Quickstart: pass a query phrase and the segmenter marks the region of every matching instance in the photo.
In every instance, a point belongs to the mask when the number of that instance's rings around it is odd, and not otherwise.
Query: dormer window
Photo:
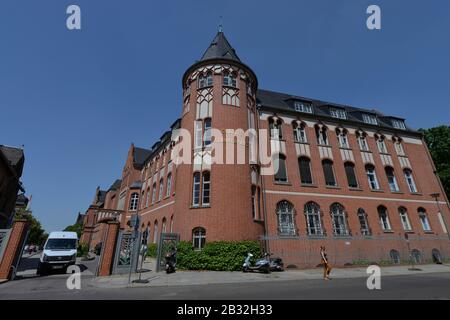
[[[405,122],[403,120],[393,119],[391,121],[393,127],[397,129],[406,130]]]
[[[362,114],[363,121],[368,124],[377,125],[378,125],[378,121],[376,116],[371,114]]]
[[[295,111],[299,112],[308,113],[312,114],[313,113],[312,109],[312,105],[308,103],[300,101],[295,101],[294,103],[294,107]]]
[[[213,78],[211,73],[209,73],[205,75],[203,74],[200,75],[198,81],[198,88],[200,89],[205,87],[212,86],[213,84]]]
[[[340,119],[347,119],[346,111],[344,109],[338,108],[334,108],[330,107],[330,113],[332,117]]]
[[[235,74],[228,72],[224,72],[223,77],[223,84],[224,86],[237,87],[237,79]]]

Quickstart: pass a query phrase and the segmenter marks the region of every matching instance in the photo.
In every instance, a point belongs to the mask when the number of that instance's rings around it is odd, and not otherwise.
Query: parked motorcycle
[[[254,254],[248,253],[243,265],[243,272],[252,272],[254,271],[264,273],[270,273],[270,259],[269,261],[267,254],[266,256],[265,254],[263,258],[257,260],[253,266],[250,261]]]
[[[165,256],[166,266],[165,264],[166,274],[173,273],[176,271],[176,255],[177,251],[176,248],[172,248]]]
[[[273,271],[277,271],[279,272],[284,271],[284,264],[281,258],[277,257],[275,258],[270,258],[270,270]]]

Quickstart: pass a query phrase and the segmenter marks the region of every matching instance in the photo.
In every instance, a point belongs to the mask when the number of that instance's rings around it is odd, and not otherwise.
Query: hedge
[[[250,241],[230,242],[222,241],[206,243],[202,250],[194,250],[192,242],[182,241],[178,244],[177,251],[177,269],[194,270],[229,271],[240,271],[248,252],[251,252],[254,256],[253,260],[261,256],[261,251],[259,243],[256,241]],[[156,257],[157,250],[156,245],[150,245],[148,248],[148,256]]]

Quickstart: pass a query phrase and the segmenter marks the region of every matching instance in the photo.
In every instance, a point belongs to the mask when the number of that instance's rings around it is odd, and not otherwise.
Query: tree
[[[69,231],[76,232],[78,237],[78,239],[80,239],[82,230],[83,228],[82,224],[73,224],[75,225],[68,226],[63,230],[65,231]]]
[[[450,162],[449,158],[450,152],[450,126],[446,125],[440,126],[424,130],[424,129],[418,130],[423,133],[426,142],[436,167],[437,173],[441,180],[443,184],[447,196],[450,196]]]
[[[42,227],[41,223],[32,215],[32,211],[22,208],[16,209],[15,218],[25,219],[30,222],[30,226],[28,238],[27,243],[37,245],[39,246],[44,244],[48,236],[45,231]]]

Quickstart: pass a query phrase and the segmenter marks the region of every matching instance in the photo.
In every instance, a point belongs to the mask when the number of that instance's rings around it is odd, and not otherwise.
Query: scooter
[[[266,259],[270,261],[270,271],[277,271],[279,272],[284,271],[284,264],[281,258],[277,257],[275,258],[271,258],[269,257],[273,254],[268,253],[264,253],[263,256]]]
[[[165,267],[166,271],[167,274],[174,273],[176,270],[176,254],[177,252],[175,248],[174,247],[171,251],[166,254],[165,259],[166,263]]]
[[[249,253],[248,253],[243,265],[243,272],[251,272],[255,271],[265,273],[270,273],[270,262],[266,255],[265,254],[263,258],[257,260],[254,266],[252,266],[250,260],[253,256],[253,254]]]

